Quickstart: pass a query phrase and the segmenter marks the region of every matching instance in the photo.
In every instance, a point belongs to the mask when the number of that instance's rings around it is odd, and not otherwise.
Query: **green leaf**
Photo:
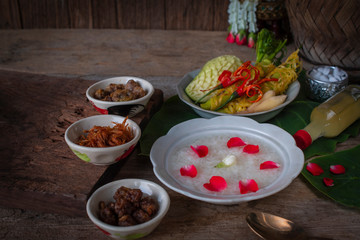
[[[193,110],[192,108],[185,104],[180,100],[178,96],[173,96],[167,100],[159,111],[154,115],[149,123],[143,132],[141,137],[140,142],[141,155],[149,155],[152,146],[155,141],[160,137],[166,134],[170,129],[172,127],[184,121],[200,117]]]
[[[320,157],[311,160],[311,162],[315,163],[321,166],[324,171],[324,173],[318,176],[314,176],[306,170],[306,166],[305,165],[302,171],[302,174],[314,187],[327,196],[341,204],[346,206],[360,208],[360,157],[359,159],[360,151],[360,145],[359,145],[351,149]],[[338,164],[343,165],[346,170],[345,174],[337,175],[333,174],[329,171],[330,165],[336,165]],[[325,186],[323,182],[324,177],[330,178],[334,180],[334,186],[330,187]]]

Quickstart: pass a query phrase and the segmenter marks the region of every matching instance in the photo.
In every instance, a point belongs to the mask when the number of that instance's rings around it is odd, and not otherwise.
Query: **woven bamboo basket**
[[[326,65],[332,65],[337,66],[349,71],[360,71],[360,0],[285,0],[286,8],[289,19],[290,27],[294,40],[295,46],[300,48],[300,55],[304,60],[317,65],[321,64]]]

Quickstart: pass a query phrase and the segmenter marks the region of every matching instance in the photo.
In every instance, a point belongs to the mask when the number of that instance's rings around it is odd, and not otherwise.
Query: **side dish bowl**
[[[86,206],[86,210],[89,218],[102,232],[111,237],[117,239],[137,239],[145,236],[151,233],[160,223],[166,214],[170,206],[170,199],[167,192],[162,187],[155,183],[147,180],[137,179],[123,179],[121,180],[113,181],[101,187],[94,192],[89,199]],[[139,189],[143,192],[143,196],[149,196],[157,202],[159,209],[155,216],[150,220],[141,224],[130,226],[115,226],[105,223],[99,219],[99,202],[103,201],[107,203],[114,201],[113,197],[115,193],[121,186],[134,189]]]
[[[198,105],[195,104],[188,96],[185,91],[185,89],[188,85],[196,76],[200,71],[199,69],[194,71],[187,73],[177,85],[177,93],[180,99],[186,104],[193,108],[196,113],[202,117],[207,118],[212,118],[218,116],[237,116],[248,117],[255,120],[259,122],[264,122],[272,118],[278,114],[290,103],[296,98],[299,93],[300,89],[300,84],[297,80],[291,84],[286,92],[287,98],[285,102],[278,106],[272,109],[267,111],[251,113],[243,114],[230,114],[213,111],[203,109]]]
[[[141,130],[139,126],[133,121],[128,118],[126,122],[134,133],[134,138],[130,141],[124,144],[116,146],[110,147],[87,147],[79,145],[76,143],[81,135],[84,135],[84,130],[89,130],[95,126],[108,126],[112,127],[115,125],[114,122],[118,123],[122,123],[124,121],[125,117],[114,115],[97,115],[82,119],[76,122],[69,126],[65,132],[65,140],[69,147],[75,155],[86,162],[89,162],[96,165],[109,165],[121,160],[127,156],[132,152],[140,138],[141,134]]]
[[[122,77],[117,77],[105,79],[95,83],[88,88],[86,92],[86,95],[88,99],[98,112],[102,114],[109,114],[113,113],[118,115],[131,117],[142,111],[146,106],[154,92],[154,88],[151,83],[141,78],[129,76],[120,76]],[[133,100],[127,101],[117,102],[105,101],[94,98],[94,95],[97,90],[106,88],[109,84],[113,83],[118,84],[125,84],[131,79],[140,84],[143,89],[147,91],[147,93],[144,97]]]
[[[153,165],[154,173],[161,182],[171,189],[179,193],[191,198],[215,204],[231,205],[263,198],[274,194],[284,189],[298,176],[302,169],[304,164],[304,156],[302,151],[297,147],[293,138],[290,134],[275,125],[264,123],[261,124],[249,118],[230,116],[221,116],[210,119],[199,118],[186,121],[177,125],[170,129],[167,135],[160,137],[153,145],[150,152],[150,158]],[[179,158],[174,158],[181,149],[189,149],[187,151],[196,157],[192,160],[186,157],[187,165],[203,166],[211,158],[197,158],[191,151],[190,146],[193,142],[204,141],[213,137],[214,136],[223,136],[229,137],[240,137],[244,139],[251,139],[260,146],[265,146],[263,153],[261,148],[258,156],[254,155],[251,159],[264,158],[259,161],[268,161],[268,155],[273,154],[278,157],[274,160],[280,164],[276,178],[263,185],[258,191],[244,194],[240,194],[238,186],[239,180],[243,180],[243,176],[249,173],[245,169],[244,175],[233,169],[233,165],[227,168],[215,169],[213,163],[207,166],[212,167],[211,175],[205,175],[205,168],[197,169],[197,175],[193,178],[186,176],[182,176],[180,168],[178,166]],[[229,183],[227,187],[233,189],[227,193],[215,192],[207,191],[203,186],[206,182],[202,179],[208,179],[212,176],[222,176],[233,183],[230,187]],[[209,156],[217,151],[221,153],[224,158],[228,153],[225,145],[221,150],[209,149]],[[240,153],[245,158],[237,158],[236,167],[241,166],[246,159],[246,153]],[[273,173],[265,171],[257,174],[260,176]],[[223,171],[230,171],[231,176],[224,176],[229,173]],[[234,151],[242,151],[240,147]],[[257,163],[253,168],[258,169]],[[256,177],[251,174],[250,178]]]

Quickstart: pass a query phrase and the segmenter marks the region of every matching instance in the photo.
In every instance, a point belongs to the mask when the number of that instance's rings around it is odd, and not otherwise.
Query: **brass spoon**
[[[246,220],[248,224],[252,231],[253,231],[259,236],[264,239],[270,240],[274,239],[279,240],[286,240],[290,239],[294,240],[313,239],[327,239],[329,238],[312,237],[308,237],[304,230],[293,222],[284,218],[267,213],[261,212],[252,212],[247,215]]]

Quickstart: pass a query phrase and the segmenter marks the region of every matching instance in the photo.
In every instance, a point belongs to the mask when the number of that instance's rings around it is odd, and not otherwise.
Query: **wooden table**
[[[109,172],[106,168],[87,164],[76,158],[67,147],[63,139],[64,130],[73,122],[84,117],[98,114],[85,99],[85,91],[94,81],[113,76],[128,75],[143,77],[149,80],[158,91],[158,99],[154,103],[161,103],[162,96],[166,99],[176,94],[175,85],[185,73],[201,67],[207,61],[222,54],[234,54],[245,60],[255,60],[255,51],[246,47],[226,43],[226,32],[186,31],[126,30],[7,30],[0,32],[0,76],[2,87],[0,128],[3,135],[12,136],[10,140],[2,138],[0,155],[2,164],[0,175],[1,182],[0,219],[1,239],[109,239],[95,227],[87,217],[84,208],[87,196],[100,177]],[[246,213],[256,210],[269,212],[291,219],[305,228],[307,232],[313,236],[335,239],[360,239],[360,211],[337,204],[318,192],[300,175],[290,186],[275,195],[262,199],[232,206],[220,206],[202,202],[185,197],[165,187],[171,197],[171,208],[162,223],[147,239],[259,239],[248,227],[245,220]],[[138,156],[137,151],[114,172],[114,179],[129,178],[144,178],[161,184],[152,171],[152,166],[148,157]],[[360,137],[358,136],[338,145],[338,150],[350,148],[360,143]],[[294,51],[294,46],[290,44],[288,52]],[[28,134],[22,136],[21,131]],[[156,105],[152,109],[159,109]],[[15,129],[17,134],[11,131]]]

